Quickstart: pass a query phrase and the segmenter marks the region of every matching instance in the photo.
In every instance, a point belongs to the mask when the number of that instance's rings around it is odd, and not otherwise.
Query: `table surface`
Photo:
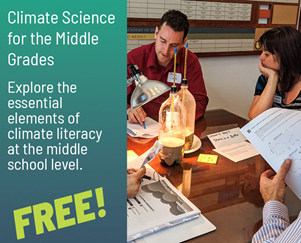
[[[261,219],[261,212],[263,205],[263,201],[259,192],[259,178],[261,173],[270,167],[260,155],[241,161],[236,163],[217,153],[212,150],[214,147],[206,135],[245,125],[247,120],[224,110],[216,110],[206,111],[204,116],[196,122],[195,129],[195,135],[201,138],[202,145],[200,149],[190,154],[185,154],[183,161],[180,165],[176,164],[169,166],[160,162],[158,154],[154,160],[149,163],[161,176],[166,176],[167,179],[195,205],[201,210],[202,214],[210,220],[217,228],[215,232],[189,240],[189,242],[250,242],[253,232],[256,228],[255,223]],[[128,135],[127,140],[127,150],[133,150],[136,154],[140,155],[147,151],[158,138],[144,139],[133,138]],[[216,165],[197,162],[197,158],[200,153],[218,155],[218,161]],[[233,234],[238,234],[237,230],[245,230],[239,240],[229,236],[234,229]],[[242,215],[251,214],[252,219],[248,220]],[[227,217],[227,219],[220,220],[221,217]],[[239,216],[234,216],[239,211]],[[227,215],[233,211],[232,215]],[[223,230],[218,230],[220,226]],[[233,223],[237,225],[233,227]],[[230,237],[228,241],[226,237]]]

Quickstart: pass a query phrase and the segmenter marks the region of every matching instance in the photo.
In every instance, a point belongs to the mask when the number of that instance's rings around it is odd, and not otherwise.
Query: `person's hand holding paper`
[[[136,196],[139,190],[139,189],[141,182],[141,178],[145,175],[146,171],[146,168],[143,166],[140,170],[132,168],[128,169],[127,176],[127,198],[131,198]]]

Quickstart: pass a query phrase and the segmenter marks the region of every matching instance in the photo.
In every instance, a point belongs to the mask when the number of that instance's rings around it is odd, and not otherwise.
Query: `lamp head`
[[[132,110],[141,106],[156,98],[166,92],[170,90],[170,87],[163,83],[159,81],[152,80],[148,80],[141,72],[137,65],[131,64],[129,64],[132,77],[133,78],[131,78],[127,80],[128,86],[132,84],[133,81],[135,81],[136,86],[132,94],[131,101],[131,110]]]

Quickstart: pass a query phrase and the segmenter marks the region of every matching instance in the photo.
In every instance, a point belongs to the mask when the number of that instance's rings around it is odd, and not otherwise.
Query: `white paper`
[[[253,145],[246,141],[242,141],[242,142],[223,147],[219,149],[214,149],[212,150],[220,154],[235,162],[237,162],[254,156],[259,154],[257,150],[255,149]]]
[[[157,140],[152,147],[148,152],[147,156],[145,157],[141,166],[139,167],[141,168],[147,164],[155,158],[155,157],[160,151],[163,147],[163,144]]]
[[[268,22],[268,18],[258,18],[258,24],[267,24]]]
[[[266,4],[260,4],[260,9],[269,10],[270,5]]]
[[[127,226],[128,241],[134,240],[141,237],[178,225],[190,220],[198,218],[200,214],[200,210],[194,205],[183,195],[165,178],[161,178],[160,181],[146,181],[146,183],[142,185],[136,197],[127,200]]]
[[[232,145],[232,144],[241,142],[246,140],[245,136],[242,134],[239,128],[239,127],[236,128],[208,135],[209,140],[210,140],[216,149],[218,149],[222,147]]]
[[[286,177],[286,182],[297,196],[301,199],[301,140],[301,112],[299,111],[277,108],[271,108],[258,116],[242,128],[241,131],[254,146],[275,171],[277,172],[285,159],[292,159],[293,162],[289,171]]]
[[[140,156],[130,156],[133,158],[128,158],[127,164],[127,168],[136,168],[140,169],[151,161],[152,161],[162,148],[163,146],[163,144],[162,144],[157,140],[154,144],[150,149]]]
[[[127,121],[127,132],[130,136],[134,137],[147,138],[152,138],[158,136],[158,122],[149,117],[146,117],[145,119],[145,123],[146,129],[138,123],[129,123],[131,122]]]
[[[208,137],[215,147],[214,151],[222,155],[235,162],[241,161],[257,155],[259,154],[257,150],[255,149],[253,145],[246,141],[247,140],[245,136],[241,133],[240,129],[237,127],[238,128],[231,129],[208,135]]]
[[[200,214],[198,218],[188,221],[182,224],[180,224],[175,227],[171,227],[165,230],[160,231],[153,234],[148,235],[142,238],[140,238],[132,242],[139,243],[146,243],[169,242],[181,242],[213,231],[217,228],[201,214]],[[131,167],[137,168],[133,162],[139,155],[128,156],[128,168]],[[146,167],[146,175],[154,177],[155,170],[147,164]],[[150,183],[152,182],[144,179],[144,184]],[[139,194],[141,194],[141,188],[139,188]],[[143,155],[146,156],[147,152]],[[131,154],[135,153],[131,151]]]

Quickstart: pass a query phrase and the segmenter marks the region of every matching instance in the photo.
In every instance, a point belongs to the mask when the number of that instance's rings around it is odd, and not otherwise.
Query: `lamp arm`
[[[127,79],[127,86],[128,88],[131,84],[132,86],[133,81],[135,81],[135,77],[130,77],[132,78]]]
[[[136,64],[127,64],[127,67],[130,67],[130,72],[132,76],[130,79],[127,79],[127,87],[131,85],[134,80],[136,85],[141,84],[141,83],[146,81],[147,79],[142,73],[139,68]]]

